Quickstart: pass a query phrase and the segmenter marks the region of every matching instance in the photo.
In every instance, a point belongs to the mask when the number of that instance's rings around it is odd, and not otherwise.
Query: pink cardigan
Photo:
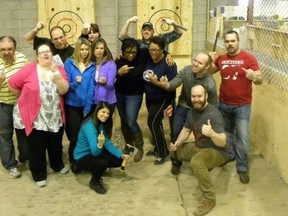
[[[39,88],[39,82],[37,72],[37,63],[32,63],[25,66],[16,73],[8,80],[8,84],[14,89],[21,91],[18,100],[18,104],[21,118],[25,127],[25,131],[27,136],[30,134],[33,129],[33,124],[40,110],[41,104]],[[60,103],[61,115],[63,124],[65,124],[64,101],[63,96],[59,95],[60,99]],[[66,81],[67,79],[68,81],[66,73],[63,67],[58,67],[59,71]]]

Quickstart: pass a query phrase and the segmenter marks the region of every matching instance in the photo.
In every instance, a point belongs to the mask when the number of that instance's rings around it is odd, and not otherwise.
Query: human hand
[[[132,17],[127,20],[127,24],[129,24],[133,22],[134,23],[136,23],[138,19],[138,17],[136,16],[134,16]]]
[[[172,25],[175,21],[171,20],[173,19],[166,18],[162,18],[162,21],[168,24],[168,25]]]
[[[170,146],[170,150],[174,152],[175,151],[177,151],[178,144],[177,141],[174,143],[171,142],[169,148]]]
[[[35,30],[37,31],[42,30],[45,26],[44,22],[40,21],[36,24]]]
[[[216,59],[217,53],[213,51],[211,51],[207,54],[211,57],[212,61],[214,61]]]
[[[161,85],[165,88],[168,88],[169,86],[169,81],[166,75],[164,76],[162,76],[159,81],[160,81]]]
[[[86,35],[90,32],[91,24],[89,23],[85,23],[84,22],[83,27],[82,33],[85,35]]]
[[[77,83],[81,83],[82,79],[82,76],[76,76],[76,81]]]
[[[257,74],[255,73],[254,72],[252,69],[248,69],[242,68],[244,70],[246,78],[252,81],[255,81],[253,80],[257,79]]]
[[[125,154],[122,154],[122,159],[124,160],[128,160],[129,159],[129,155]]]
[[[207,124],[203,124],[202,129],[202,134],[208,137],[212,137],[212,136],[214,132],[214,130],[212,128],[210,121],[210,119],[208,119]]]
[[[105,139],[105,137],[103,133],[103,130],[101,130],[100,134],[98,136],[98,145],[97,143],[98,148],[103,148],[104,143]]]
[[[164,116],[167,117],[171,117],[173,113],[173,106],[170,104],[164,111]]]
[[[106,85],[107,81],[107,80],[105,76],[101,76],[98,81],[101,85]]]
[[[169,54],[167,54],[166,58],[166,62],[168,66],[171,66],[175,64],[175,62],[171,55]]]
[[[127,74],[130,70],[136,68],[131,66],[130,68],[128,65],[125,65],[123,66],[119,69],[120,75],[122,75]]]

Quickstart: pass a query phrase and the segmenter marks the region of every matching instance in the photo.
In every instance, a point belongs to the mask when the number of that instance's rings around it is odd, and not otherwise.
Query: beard
[[[192,104],[193,108],[196,110],[200,111],[206,106],[207,100],[205,97],[203,101],[196,101],[198,102],[193,101]]]

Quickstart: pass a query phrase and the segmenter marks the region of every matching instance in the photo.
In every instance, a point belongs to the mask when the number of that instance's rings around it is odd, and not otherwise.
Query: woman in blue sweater
[[[108,135],[111,134],[112,128],[112,122],[111,109],[110,105],[106,102],[100,102],[95,109],[91,117],[85,120],[82,125],[79,132],[76,147],[74,151],[74,157],[76,166],[81,170],[87,170],[91,171],[92,177],[88,186],[95,191],[100,194],[104,194],[108,191],[105,188],[102,183],[102,176],[106,169],[112,167],[120,167],[123,161],[128,159],[129,155],[124,154],[118,149],[114,146],[110,139]]]
[[[65,97],[65,106],[66,128],[66,133],[69,141],[70,141],[68,150],[70,163],[73,164],[73,153],[76,143],[78,134],[83,118],[90,113],[93,104],[94,88],[94,79],[96,67],[95,63],[91,61],[92,50],[91,49],[91,44],[86,38],[81,38],[76,41],[75,46],[75,50],[72,56],[67,59],[64,66],[66,71],[69,82],[69,90]]]

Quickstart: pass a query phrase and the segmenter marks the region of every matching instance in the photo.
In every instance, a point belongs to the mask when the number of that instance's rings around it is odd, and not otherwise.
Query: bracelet
[[[99,146],[97,143],[97,147],[100,149],[104,148],[102,147],[104,146],[100,147]]]

